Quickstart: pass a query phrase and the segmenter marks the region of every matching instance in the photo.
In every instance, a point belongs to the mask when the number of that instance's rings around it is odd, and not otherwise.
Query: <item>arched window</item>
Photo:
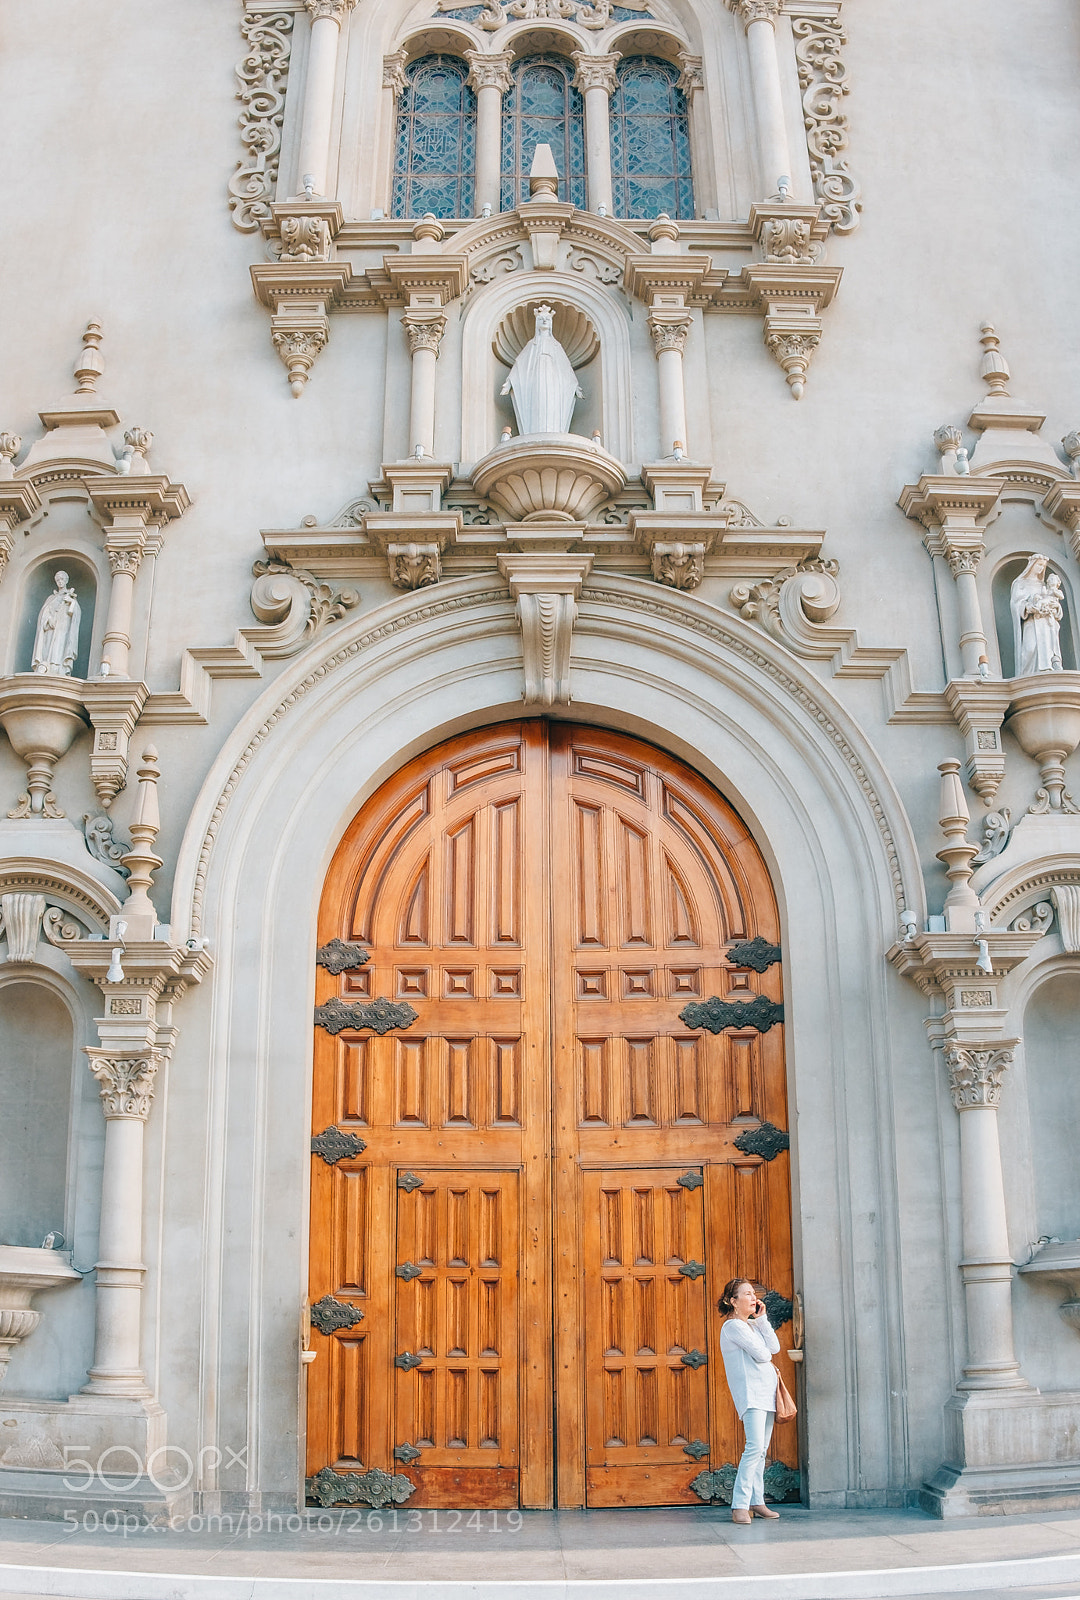
[[[541,55],[523,59],[514,66],[512,87],[503,99],[501,210],[510,211],[529,200],[528,173],[537,144],[549,143],[559,174],[559,198],[582,208],[586,203],[584,118],[582,96],[572,83],[573,68],[559,56]]]
[[[441,218],[469,217],[472,213],[474,192],[476,103],[473,90],[467,86],[467,66],[455,57],[432,55],[416,60],[408,70],[398,112],[392,204],[393,217],[418,217],[430,212]]]
[[[610,123],[614,213],[621,218],[651,219],[664,212],[674,219],[690,219],[695,217],[686,98],[678,85],[678,71],[666,61],[645,57],[629,57],[618,64],[616,88],[611,101]]]

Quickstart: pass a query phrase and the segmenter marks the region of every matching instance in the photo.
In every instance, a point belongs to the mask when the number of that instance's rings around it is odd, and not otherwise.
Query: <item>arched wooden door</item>
[[[669,755],[618,733],[533,720],[463,735],[408,764],[363,807],[336,852],[321,902],[314,1071],[310,1297],[316,1326],[308,1375],[308,1471],[324,1501],[337,1496],[333,1474],[399,1473],[409,1506],[462,1507],[701,1504],[691,1482],[738,1459],[742,1437],[724,1382],[716,1301],[725,1279],[738,1270],[791,1297],[790,1182],[785,1139],[752,1137],[761,1125],[787,1130],[777,908],[763,860],[744,825],[708,784]],[[777,1428],[772,1458],[795,1466],[795,1427]]]

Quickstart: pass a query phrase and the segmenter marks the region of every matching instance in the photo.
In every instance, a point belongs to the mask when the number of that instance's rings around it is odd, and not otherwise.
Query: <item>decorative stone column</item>
[[[414,308],[403,313],[402,322],[408,339],[412,365],[409,434],[409,453],[431,458],[434,454],[436,364],[440,343],[446,327],[446,316],[438,309]]]
[[[135,580],[141,561],[156,532],[186,511],[189,501],[185,488],[161,476],[132,474],[87,478],[85,488],[102,520],[105,534],[105,548],[112,578],[102,656],[102,675],[123,678],[129,677]]]
[[[330,141],[340,28],[345,17],[357,0],[304,0],[311,19],[311,27],[298,163],[299,184],[304,187],[310,177],[313,193],[321,195],[326,193]]]
[[[468,82],[477,95],[476,140],[476,167],[474,201],[475,215],[481,215],[486,204],[495,215],[500,211],[501,167],[502,96],[511,88],[510,66],[514,57],[511,51],[489,54],[474,50],[464,52],[470,68]]]
[[[922,522],[928,531],[924,542],[931,557],[944,556],[956,585],[959,625],[959,642],[962,671],[967,677],[980,678],[989,659],[975,574],[984,549],[985,528],[997,507],[1003,484],[1002,480],[953,474],[921,477],[918,485],[907,485],[897,501],[907,515]]]
[[[780,177],[790,177],[791,167],[775,38],[775,21],[782,8],[782,0],[727,0],[728,5],[740,18],[746,31],[759,157],[759,182],[763,198],[776,194]]]
[[[963,1255],[960,1265],[964,1285],[967,1316],[967,1352],[959,1390],[1031,1389],[1019,1370],[1014,1348],[1011,1290],[1013,1266],[1009,1246],[997,1118],[1004,1072],[1013,1064],[1015,1040],[971,1043],[954,1040],[946,1042],[944,1056],[953,1102],[960,1116],[960,1149]]]
[[[598,56],[577,50],[571,55],[577,67],[574,84],[584,95],[589,210],[611,216],[613,207],[610,142],[610,98],[616,87],[616,66],[621,57],[619,51]]]
[[[650,313],[649,326],[653,339],[658,368],[660,427],[660,456],[671,456],[677,447],[685,451],[687,447],[687,432],[683,356],[687,337],[693,322],[692,314],[682,309],[665,310],[657,308]]]

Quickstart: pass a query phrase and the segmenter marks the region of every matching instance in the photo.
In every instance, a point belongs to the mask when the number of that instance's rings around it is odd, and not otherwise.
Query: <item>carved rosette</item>
[[[765,343],[780,366],[795,399],[801,399],[805,386],[809,365],[820,342],[820,331],[796,333],[774,331],[766,332]]]
[[[410,356],[422,350],[432,350],[437,356],[446,325],[446,316],[439,314],[434,315],[429,312],[406,312],[401,319],[409,342]]]
[[[793,14],[792,23],[810,161],[815,196],[823,205],[823,214],[837,233],[849,233],[858,227],[861,204],[859,188],[842,153],[848,147],[848,123],[842,108],[843,96],[849,92],[846,69],[841,53],[847,40],[839,19],[816,16],[804,17]],[[798,12],[797,1],[789,10]]]
[[[493,88],[504,94],[508,92],[512,82],[510,70],[513,59],[513,52],[488,53],[475,50],[465,50],[464,56],[469,65],[468,85],[478,92],[484,89]]]
[[[234,226],[241,232],[255,232],[270,216],[270,203],[277,183],[281,133],[290,60],[293,13],[284,9],[270,11],[247,6],[240,26],[248,50],[236,68],[237,95],[243,106],[239,121],[243,154],[229,183],[229,206]]]
[[[958,1111],[978,1107],[997,1107],[1000,1102],[1004,1072],[1013,1064],[1014,1053],[1012,1048],[981,1047],[949,1043],[945,1050],[945,1060],[953,1101]]]
[[[616,86],[616,68],[621,56],[618,51],[603,55],[595,55],[582,51],[573,51],[572,57],[577,69],[574,79],[574,85],[580,92],[584,93],[591,89],[599,88],[609,95],[613,94]]]
[[[693,320],[689,313],[675,318],[661,318],[654,315],[650,315],[648,324],[653,339],[655,352],[657,356],[667,351],[676,351],[681,355],[684,351],[686,342]]]
[[[307,382],[316,359],[328,342],[328,327],[324,325],[313,325],[305,328],[275,329],[272,334],[273,344],[288,372],[289,383],[294,396],[298,398]]]
[[[98,1083],[105,1119],[137,1119],[146,1122],[152,1105],[156,1076],[163,1057],[159,1049],[144,1050],[129,1056],[116,1054],[103,1048],[86,1047],[90,1069]]]

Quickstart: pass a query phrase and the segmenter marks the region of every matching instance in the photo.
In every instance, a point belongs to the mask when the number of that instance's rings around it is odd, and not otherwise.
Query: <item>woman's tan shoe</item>
[[[750,1508],[753,1515],[760,1518],[773,1519],[778,1519],[780,1514],[774,1510],[763,1504],[757,1504]]]
[[[744,1525],[749,1525],[752,1521],[751,1513],[748,1509],[740,1508],[733,1508],[731,1515],[732,1522]]]

